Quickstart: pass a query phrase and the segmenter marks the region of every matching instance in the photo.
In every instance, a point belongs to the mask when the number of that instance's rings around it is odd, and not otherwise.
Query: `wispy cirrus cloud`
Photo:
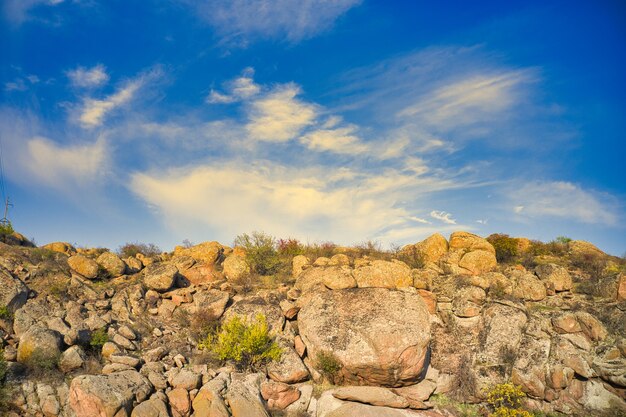
[[[66,74],[72,85],[76,87],[87,88],[99,87],[107,83],[109,79],[109,75],[107,74],[106,69],[102,63],[90,68],[87,68],[80,66],[72,70],[67,71]]]
[[[296,2],[289,0],[218,0],[210,2],[198,2],[190,0],[181,0],[195,9],[201,18],[209,23],[227,45],[244,47],[256,39],[283,39],[293,43],[310,38],[331,28],[336,20],[350,9],[360,4],[362,0],[304,0]]]
[[[550,217],[567,219],[585,223],[594,224],[615,225],[620,217],[616,200],[612,196],[592,190],[586,189],[577,184],[565,181],[533,181],[516,185],[515,189],[510,191],[508,197],[514,213],[522,218],[537,218]]]
[[[125,105],[135,99],[137,94],[141,88],[151,81],[161,76],[161,70],[157,68],[141,74],[135,78],[128,80],[113,93],[101,99],[97,99],[90,97],[84,98],[82,104],[75,110],[77,119],[81,126],[85,128],[92,128],[97,127],[103,124],[105,118],[116,109]]]
[[[456,220],[452,218],[452,214],[442,211],[438,211],[434,210],[430,212],[430,217],[431,217],[444,223],[453,225],[458,224]]]

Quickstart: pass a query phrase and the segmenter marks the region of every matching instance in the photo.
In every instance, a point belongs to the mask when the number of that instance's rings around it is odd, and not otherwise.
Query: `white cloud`
[[[211,104],[226,104],[248,99],[260,93],[261,87],[253,81],[254,70],[251,68],[247,68],[243,71],[243,75],[225,84],[226,93],[221,93],[212,89],[206,101]]]
[[[369,147],[362,142],[359,137],[355,135],[356,127],[352,125],[334,129],[319,129],[306,134],[300,138],[300,142],[305,145],[308,149],[316,151],[328,151],[343,154],[348,154],[353,155],[363,153],[369,151]]]
[[[66,74],[72,84],[76,87],[86,87],[84,88],[97,87],[105,84],[109,81],[109,76],[106,71],[106,69],[101,63],[91,68],[85,68],[80,66],[73,70],[67,71]]]
[[[62,146],[46,138],[36,137],[28,141],[26,147],[26,158],[23,164],[29,168],[31,174],[41,183],[71,193],[73,187],[91,185],[94,180],[102,175],[108,160],[107,144],[103,139],[91,144],[81,144],[69,146]]]
[[[495,116],[510,108],[518,102],[517,88],[531,80],[529,71],[510,71],[491,75],[471,75],[441,87],[420,97],[417,102],[405,108],[397,114],[401,117],[409,117],[436,128],[447,130],[461,126],[490,120]]]
[[[578,221],[583,223],[613,225],[617,223],[618,217],[614,199],[610,196],[593,191],[584,189],[578,185],[563,181],[535,181],[516,186],[510,193],[509,197],[512,201],[514,206],[513,213],[530,217],[556,217]]]
[[[135,78],[128,81],[114,93],[102,99],[96,99],[88,97],[83,100],[82,107],[78,109],[78,114],[77,118],[80,124],[86,128],[92,128],[102,125],[106,116],[117,108],[126,105],[135,98],[138,91],[148,83],[158,78],[162,75],[161,69],[157,67],[141,74]]]
[[[330,169],[326,167],[290,167],[269,163],[251,165],[231,163],[226,165],[199,166],[157,174],[137,173],[133,175],[130,187],[133,192],[158,209],[172,228],[197,228],[201,223],[218,236],[229,239],[241,232],[261,229],[280,236],[294,236],[304,239],[330,239],[347,243],[362,238],[376,237],[388,232],[388,226],[403,227],[409,222],[419,221],[410,217],[400,202],[408,193],[416,198],[423,197],[432,191],[445,189],[457,185],[434,177],[419,177],[389,170],[376,175],[345,169]]]
[[[286,142],[298,136],[304,128],[313,124],[317,116],[317,106],[295,98],[300,92],[300,88],[296,85],[291,83],[278,86],[265,95],[255,100],[250,104],[249,115],[249,121],[246,126],[249,136],[255,140],[271,142]]]
[[[6,18],[14,24],[19,25],[27,21],[30,17],[29,12],[33,9],[39,6],[54,6],[63,3],[63,0],[4,0],[3,11]]]
[[[407,219],[410,220],[414,222],[425,224],[431,224],[431,222],[425,219],[414,216],[408,216]]]
[[[229,45],[244,46],[256,38],[277,39],[285,39],[291,42],[295,42],[312,37],[331,28],[336,19],[353,7],[359,4],[362,0],[302,0],[298,1],[286,0],[217,0],[209,2],[198,2],[191,0],[181,0],[196,8],[201,17],[214,27],[219,36]]]
[[[5,91],[9,92],[12,91],[26,91],[28,88],[25,83],[23,79],[18,78],[12,82],[9,82],[5,83]]]
[[[452,214],[442,211],[436,211],[434,210],[429,213],[431,217],[444,223],[453,225],[457,224],[456,220],[455,220],[451,218]]]

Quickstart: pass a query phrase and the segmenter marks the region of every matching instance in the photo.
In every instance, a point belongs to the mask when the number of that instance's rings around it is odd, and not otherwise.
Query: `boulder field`
[[[486,405],[488,391],[495,383],[512,382],[523,389],[526,409],[569,415],[626,416],[626,276],[617,261],[586,242],[571,241],[562,257],[527,254],[528,262],[498,264],[495,249],[485,238],[466,232],[454,232],[448,239],[438,233],[393,253],[361,255],[339,248],[332,256],[310,259],[303,255],[293,257],[287,277],[268,279],[253,276],[244,250],[209,241],[156,256],[137,255],[123,259],[109,251],[77,249],[61,241],[40,247],[0,244],[0,342],[7,371],[2,390],[7,393],[2,416],[84,417],[235,417],[303,416],[322,417],[437,417],[462,415],[458,404]],[[263,314],[270,333],[282,351],[281,358],[256,369],[240,369],[209,355],[197,345],[218,323],[236,316],[251,320]],[[605,268],[600,276],[592,276],[579,259],[603,259]],[[527,251],[532,243],[520,239],[520,251]]]

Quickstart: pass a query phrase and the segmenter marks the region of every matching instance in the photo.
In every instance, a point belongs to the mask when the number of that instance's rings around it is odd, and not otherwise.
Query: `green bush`
[[[127,243],[119,247],[117,251],[118,255],[123,258],[131,257],[135,256],[139,253],[149,257],[158,255],[162,253],[161,249],[156,245],[152,243],[143,243],[136,242],[132,243]]]
[[[109,338],[105,328],[101,328],[92,332],[89,345],[92,350],[96,351],[100,351],[105,343],[109,342]]]
[[[250,323],[238,316],[233,317],[222,324],[218,331],[209,333],[203,341],[199,343],[199,348],[208,350],[214,354],[221,360],[231,360],[241,369],[256,369],[269,362],[279,360],[282,353],[281,349],[270,334],[266,318],[263,314],[258,314],[255,319]]]
[[[420,269],[425,267],[425,261],[423,253],[414,246],[409,246],[398,251],[397,259],[407,264],[410,268],[415,269],[415,268]]]
[[[245,249],[247,261],[251,268],[252,272],[262,275],[271,275],[277,272],[281,266],[281,260],[278,252],[275,238],[263,232],[254,231],[251,235],[245,234],[240,235],[235,238],[234,245],[239,246]]]
[[[4,349],[0,347],[0,386],[4,385],[4,380],[6,376],[8,369],[8,365],[5,359],[4,358]]]
[[[572,239],[568,237],[564,236],[559,236],[554,239],[554,242],[562,244],[567,244],[572,241]]]
[[[496,257],[498,262],[505,263],[510,262],[514,260],[518,254],[518,239],[512,238],[508,235],[504,234],[493,234],[486,238],[494,247],[496,251]]]
[[[0,223],[0,240],[5,241],[7,237],[13,235],[14,231],[14,230],[11,223],[9,222],[5,222],[7,223]]]
[[[1,306],[0,307],[0,319],[9,320],[10,320],[13,318],[13,314],[12,313],[8,308],[7,306],[3,305]]]
[[[316,354],[316,364],[319,371],[329,382],[334,383],[342,366],[340,362],[337,358],[332,352],[321,351]]]

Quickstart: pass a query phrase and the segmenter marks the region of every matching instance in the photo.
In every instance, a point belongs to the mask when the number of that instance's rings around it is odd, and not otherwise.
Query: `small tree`
[[[512,238],[505,234],[493,234],[486,238],[493,246],[496,252],[496,257],[498,262],[506,263],[512,261],[518,254],[518,239]]]
[[[0,222],[0,239],[2,242],[6,242],[7,237],[12,235],[14,234],[14,230],[11,223],[8,221],[2,221],[4,222]]]
[[[208,350],[213,353],[221,360],[231,360],[241,369],[257,369],[264,364],[272,361],[279,360],[282,353],[281,349],[270,334],[266,318],[263,314],[257,314],[255,320],[249,323],[239,316],[235,316],[223,323],[217,332],[208,334],[204,340],[199,343],[199,348]]]
[[[245,234],[240,235],[235,238],[234,245],[244,248],[246,252],[246,258],[253,272],[263,275],[271,275],[277,272],[281,266],[281,262],[279,254],[276,248],[276,242],[275,238],[263,232],[254,231],[251,235]]]

